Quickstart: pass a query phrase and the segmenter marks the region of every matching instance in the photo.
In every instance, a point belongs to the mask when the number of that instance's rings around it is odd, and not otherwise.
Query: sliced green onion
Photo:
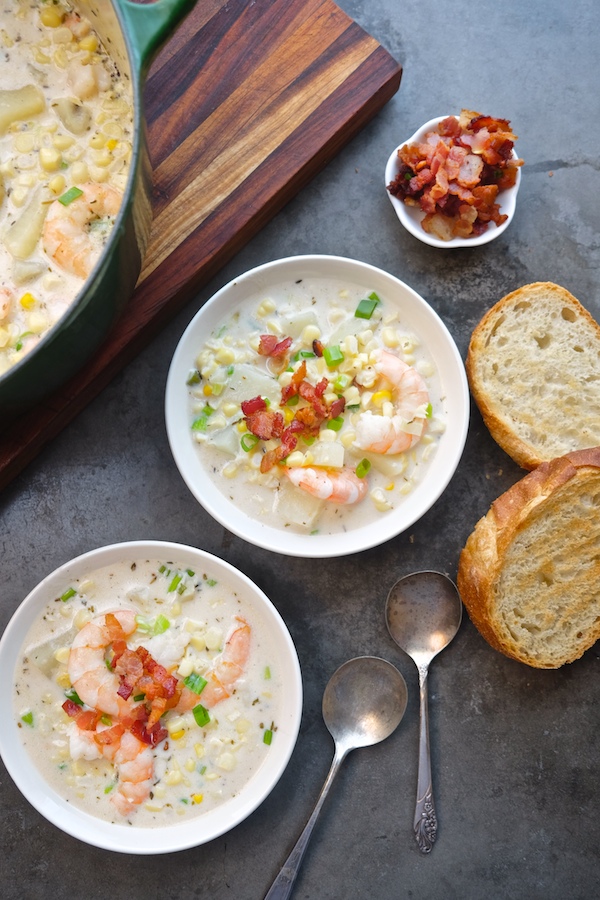
[[[368,459],[364,458],[356,467],[356,473],[357,477],[361,478],[365,477],[368,473],[371,467],[371,463]]]
[[[371,318],[378,302],[377,300],[366,299],[362,299],[359,303],[353,316],[367,320]]]
[[[62,205],[67,206],[73,202],[74,200],[83,195],[83,191],[78,188],[73,186],[66,191],[58,200]]]
[[[186,385],[190,385],[197,384],[201,381],[201,375],[198,369],[192,369],[189,373],[188,377],[186,381]]]
[[[194,420],[191,427],[193,431],[206,431],[208,423],[208,418],[214,413],[214,409],[213,409],[207,404],[202,411],[200,416]]]
[[[429,402],[426,407],[426,409],[425,414],[427,418],[431,418],[433,410],[431,402]]]
[[[210,717],[207,709],[203,705],[199,704],[194,707],[192,711],[196,722],[199,727],[203,727],[210,721]]]
[[[191,569],[186,569],[186,573],[191,577],[194,577],[195,573],[195,571]]]
[[[79,696],[75,689],[71,688],[71,689],[65,691],[65,696],[71,701],[80,706],[84,706],[83,702]]]
[[[153,635],[158,635],[163,633],[168,630],[170,626],[170,622],[164,615],[160,614],[156,619],[153,625],[152,629]]]
[[[134,695],[133,700],[136,702],[140,702],[145,699],[145,693],[141,693],[139,694]]]
[[[352,379],[349,375],[341,373],[337,375],[337,376],[333,384],[333,388],[334,392],[339,394],[348,388],[351,383]]]
[[[323,353],[326,363],[329,368],[334,368],[340,364],[344,359],[344,355],[339,345],[333,345],[324,348]]]
[[[159,572],[162,574],[166,574],[168,575],[170,571],[165,564],[162,564],[159,568]]]
[[[215,579],[209,578],[207,580],[206,578],[206,583],[210,586],[216,586],[217,582]]]
[[[307,435],[303,435],[302,439],[307,446],[311,446],[315,441],[317,439],[313,436]]]
[[[287,400],[286,405],[289,406],[294,406],[298,404],[299,400],[299,396],[300,395],[297,394],[293,395]]]
[[[167,591],[168,593],[173,592],[176,590],[183,577],[182,575],[178,573],[173,578],[169,585]]]
[[[33,726],[34,720],[33,716],[33,712],[29,711],[27,712],[21,716],[22,721],[26,724],[30,726]]]
[[[152,627],[151,622],[146,618],[140,615],[136,615],[136,626],[139,631],[143,633],[149,633]]]
[[[269,666],[266,666],[264,670],[264,679],[266,680],[270,680],[271,678],[271,671]]]
[[[112,720],[110,716],[111,715],[103,714],[100,718],[100,722],[104,725],[108,727],[112,726]]]
[[[259,443],[259,438],[255,435],[250,433],[246,433],[241,437],[240,442],[242,448],[245,452],[249,452]]]
[[[197,673],[193,673],[183,679],[185,684],[190,690],[199,695],[207,684],[207,680]]]
[[[266,729],[263,736],[263,740],[264,744],[269,745],[271,745],[273,736],[273,731],[270,729]]]
[[[235,366],[232,365],[228,366],[226,372],[227,376],[231,376],[234,372],[234,367]]]
[[[206,765],[203,765],[199,767],[199,774],[203,775],[206,771]]]
[[[338,416],[329,420],[326,427],[329,429],[337,432],[341,429],[344,423],[344,419],[343,416]]]
[[[301,359],[315,358],[316,354],[312,351],[304,350],[299,350],[292,358],[291,362],[296,362]]]
[[[74,588],[70,587],[60,596],[60,601],[65,602],[72,598],[77,593]]]
[[[109,794],[114,788],[117,782],[113,782],[105,787],[104,790],[104,794]]]
[[[360,409],[360,404],[349,404],[351,405],[346,405],[345,409],[352,412],[357,411]]]

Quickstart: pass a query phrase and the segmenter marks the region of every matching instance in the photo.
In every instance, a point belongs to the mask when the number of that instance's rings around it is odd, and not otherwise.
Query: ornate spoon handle
[[[437,821],[433,799],[430,754],[427,685],[428,670],[426,665],[418,665],[420,693],[420,717],[419,750],[417,796],[414,821],[414,833],[419,848],[422,853],[430,853],[437,836]]]

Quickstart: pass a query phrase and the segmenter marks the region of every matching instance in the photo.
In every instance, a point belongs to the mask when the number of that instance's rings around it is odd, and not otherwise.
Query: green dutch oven
[[[150,4],[141,4],[126,0],[77,0],[76,8],[89,19],[121,71],[131,79],[134,107],[134,137],[130,172],[121,208],[110,237],[97,264],[69,309],[29,354],[0,377],[0,434],[7,424],[47,397],[78,371],[99,346],[123,310],[133,291],[140,272],[149,237],[152,217],[151,202],[151,172],[147,149],[143,108],[143,85],[152,59],[179,23],[195,4],[196,0],[157,0]]]

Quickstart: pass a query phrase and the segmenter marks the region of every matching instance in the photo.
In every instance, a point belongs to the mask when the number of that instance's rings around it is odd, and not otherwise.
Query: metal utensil
[[[396,729],[404,714],[407,701],[407,689],[404,679],[398,670],[390,663],[377,657],[357,657],[346,662],[335,671],[325,689],[322,704],[322,712],[325,723],[334,740],[335,752],[332,764],[312,814],[298,840],[266,896],[264,900],[284,900],[289,897],[321,808],[343,760],[351,750],[376,744],[384,740]]]
[[[424,853],[430,853],[437,836],[437,821],[432,791],[429,733],[427,686],[429,665],[435,656],[449,644],[459,629],[462,616],[462,603],[456,587],[448,577],[438,572],[424,571],[405,576],[390,589],[386,605],[386,619],[389,632],[394,641],[416,664],[419,676],[420,696],[420,722],[417,797],[414,821],[414,832],[419,849]]]

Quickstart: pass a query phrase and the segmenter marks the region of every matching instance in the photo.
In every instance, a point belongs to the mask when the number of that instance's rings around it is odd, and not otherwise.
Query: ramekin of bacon
[[[387,163],[385,177],[387,193],[402,224],[414,236],[432,246],[445,248],[470,247],[486,243],[500,235],[506,228],[514,215],[523,162],[513,148],[517,137],[510,128],[510,121],[463,109],[459,116],[438,117],[427,122],[410,138],[393,151]]]

